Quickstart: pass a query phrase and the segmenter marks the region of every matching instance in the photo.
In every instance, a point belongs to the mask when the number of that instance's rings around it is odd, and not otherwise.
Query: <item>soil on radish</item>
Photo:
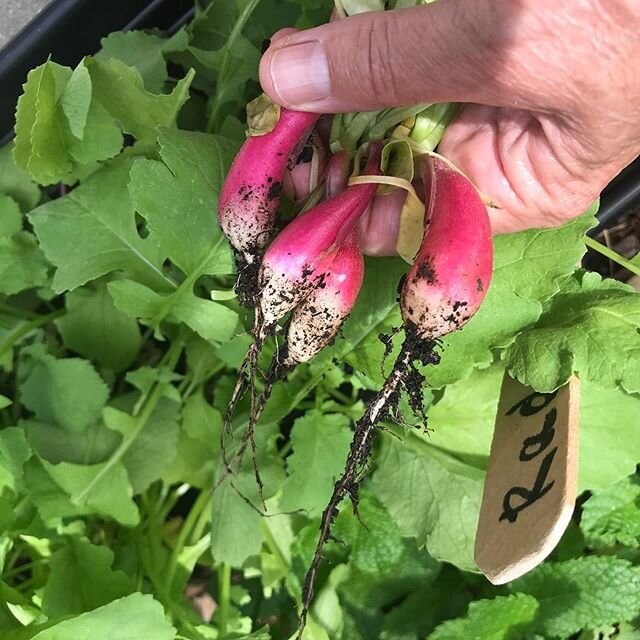
[[[272,182],[273,178],[269,178],[267,182],[271,183],[269,189],[267,193],[267,197],[270,202],[274,200],[280,196],[282,192],[283,185],[281,181]]]
[[[419,266],[414,276],[414,283],[422,279],[427,281],[427,283],[432,285],[437,284],[437,276],[431,260],[430,258],[426,258],[421,261]]]
[[[235,252],[235,261],[237,277],[236,282],[235,289],[240,305],[247,307],[254,307],[260,291],[258,280],[260,265],[260,261],[257,257],[257,247],[252,253],[256,257],[252,263],[248,263],[240,253]]]

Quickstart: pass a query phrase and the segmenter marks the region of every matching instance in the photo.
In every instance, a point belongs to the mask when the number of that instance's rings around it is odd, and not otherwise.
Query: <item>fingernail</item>
[[[330,81],[328,63],[323,46],[318,42],[306,42],[285,47],[276,51],[271,61],[270,70],[275,91],[284,103],[291,105],[300,105],[321,100],[329,96],[330,90]]]

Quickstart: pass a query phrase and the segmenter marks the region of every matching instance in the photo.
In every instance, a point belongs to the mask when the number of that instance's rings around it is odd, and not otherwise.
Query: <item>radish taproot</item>
[[[358,500],[358,487],[366,470],[376,426],[385,419],[394,419],[402,389],[407,393],[412,411],[423,418],[423,390],[425,378],[416,365],[438,364],[439,357],[435,350],[437,339],[463,326],[479,308],[486,294],[492,274],[493,248],[486,207],[472,183],[439,157],[423,156],[421,160],[422,177],[425,185],[425,234],[416,258],[402,286],[400,301],[405,339],[392,369],[380,390],[369,404],[365,413],[357,423],[343,473],[336,483],[332,494],[322,515],[319,539],[304,582],[298,639],[302,638],[324,545],[330,536],[331,527],[343,498],[349,497],[357,514]],[[389,346],[391,338],[383,337],[383,342]]]

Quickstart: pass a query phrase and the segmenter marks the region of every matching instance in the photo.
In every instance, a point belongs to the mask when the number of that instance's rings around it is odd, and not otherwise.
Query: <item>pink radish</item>
[[[351,311],[361,287],[364,274],[364,260],[359,244],[357,230],[354,228],[338,251],[322,286],[315,289],[294,311],[287,328],[286,354],[282,358],[282,366],[292,367],[299,363],[308,361],[332,341]],[[350,155],[343,150],[331,156],[327,167],[325,179],[325,196],[328,201],[346,190],[349,176]]]
[[[364,272],[364,262],[355,227],[339,248],[321,284],[312,290],[293,311],[286,328],[286,341],[273,359],[266,377],[262,393],[250,415],[245,437],[237,455],[242,456],[250,437],[269,397],[274,384],[301,363],[309,360],[332,342],[355,302],[362,283]],[[346,189],[349,176],[350,156],[345,152],[340,152],[330,158],[325,179],[325,194],[327,199],[331,199]]]
[[[325,273],[335,258],[337,250],[354,227],[358,219],[372,200],[377,189],[377,184],[360,184],[348,188],[341,194],[320,204],[292,220],[270,245],[263,258],[260,276],[261,291],[259,301],[263,324],[262,335],[273,331],[278,321],[294,308],[317,286],[321,283]],[[363,174],[380,175],[380,162],[381,144],[372,142],[369,151],[369,159]]]
[[[270,395],[273,385],[295,368],[298,364],[309,361],[334,340],[340,328],[350,313],[361,287],[364,274],[364,259],[359,247],[357,233],[354,228],[338,251],[321,285],[314,289],[293,311],[287,327],[286,342],[273,359],[266,377],[262,394],[250,413],[247,428],[237,455],[240,460],[252,436],[256,425]]]
[[[465,324],[481,305],[489,286],[492,268],[492,243],[486,207],[470,181],[439,158],[424,157],[422,168],[427,206],[426,217],[426,231],[419,251],[402,288],[401,307],[406,337],[392,369],[381,389],[370,403],[363,417],[356,423],[354,435],[343,474],[336,483],[332,495],[322,516],[318,543],[304,583],[299,630],[296,640],[301,640],[313,592],[313,588],[324,545],[329,538],[331,527],[343,499],[349,496],[357,513],[357,489],[366,470],[376,425],[383,420],[395,417],[401,390],[406,392],[413,411],[423,417],[423,392],[424,378],[414,363],[437,364],[439,357],[434,351],[437,339]],[[390,338],[384,338],[385,343],[390,346]]]
[[[236,156],[222,187],[218,204],[218,218],[222,230],[237,253],[237,259],[239,276],[238,291],[242,302],[252,304],[255,291],[255,281],[262,253],[274,230],[280,199],[284,174],[292,155],[294,162],[319,116],[315,114],[282,109],[277,123],[270,133],[248,138]]]
[[[475,314],[483,300],[491,279],[493,258],[490,226],[485,206],[471,183],[445,162],[437,157],[424,159],[422,175],[430,211],[426,236],[403,285],[400,304],[405,328],[411,327],[422,340],[433,340],[460,328]]]
[[[262,393],[254,411],[249,417],[248,433],[254,428],[275,383],[281,379],[298,364],[309,360],[332,342],[355,302],[362,283],[364,272],[364,262],[355,227],[339,248],[321,284],[312,290],[292,312],[286,328],[286,341],[273,359],[267,375]],[[338,152],[329,161],[325,178],[325,197],[331,199],[346,189],[349,176],[350,156],[345,152]]]
[[[321,286],[317,287],[293,312],[287,331],[287,339],[286,354],[282,361],[284,366],[295,366],[295,364],[309,361],[323,348],[332,342],[340,328],[348,316],[358,295],[364,275],[364,260],[358,244],[357,233],[353,230],[337,253]]]

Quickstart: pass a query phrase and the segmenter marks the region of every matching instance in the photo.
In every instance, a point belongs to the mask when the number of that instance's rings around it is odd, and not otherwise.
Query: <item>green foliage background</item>
[[[395,287],[406,266],[397,259],[368,260],[365,288],[337,343],[275,388],[256,436],[270,517],[261,517],[241,496],[258,499],[250,464],[210,493],[219,478],[221,417],[248,339],[248,317],[232,297],[232,258],[215,218],[217,195],[227,169],[244,136],[243,108],[259,91],[256,74],[262,40],[283,26],[310,26],[327,20],[331,0],[217,0],[198,9],[194,22],[169,39],[155,33],[114,33],[103,41],[103,49],[71,70],[49,61],[30,72],[18,105],[15,143],[0,149],[0,631],[3,640],[288,638],[295,630],[301,583],[315,545],[320,514],[347,454],[351,421],[362,413],[367,393],[381,383],[379,333],[400,324]],[[559,229],[531,231],[495,238],[495,278],[483,308],[463,330],[443,340],[441,365],[428,368],[431,435],[391,425],[377,437],[372,473],[361,489],[362,527],[346,504],[336,522],[336,542],[328,545],[305,638],[313,640],[369,640],[548,638],[640,638],[640,480],[635,472],[640,456],[640,297],[628,286],[574,268],[584,254],[583,233],[594,224],[593,211]],[[582,380],[580,471],[581,504],[560,545],[542,566],[506,587],[492,587],[473,566],[473,542],[501,377],[505,371],[541,391],[556,389],[576,371]],[[184,594],[188,584],[210,593],[217,605],[212,621],[204,621]],[[235,428],[243,428],[248,407],[241,406]]]

